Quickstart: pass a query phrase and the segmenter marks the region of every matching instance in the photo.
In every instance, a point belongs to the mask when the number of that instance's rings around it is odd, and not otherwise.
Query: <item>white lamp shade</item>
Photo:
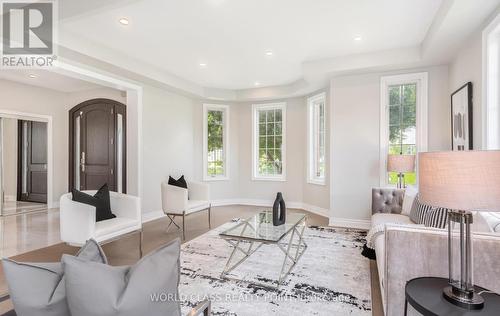
[[[449,152],[431,152],[419,154],[419,199],[425,204],[457,210],[500,212],[500,151],[451,151]]]
[[[410,172],[414,172],[415,170],[415,155],[401,155],[397,154],[399,155],[388,155],[387,164],[387,171],[392,172],[405,173]]]

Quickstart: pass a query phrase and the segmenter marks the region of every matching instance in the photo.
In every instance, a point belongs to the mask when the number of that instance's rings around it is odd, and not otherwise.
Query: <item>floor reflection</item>
[[[0,217],[0,257],[9,257],[51,245],[56,244],[60,242],[59,227],[59,209],[48,209],[39,209],[33,212],[17,215],[4,216]]]
[[[38,203],[19,201],[7,201],[3,203],[2,210],[2,214],[5,216],[21,214],[31,212],[42,211],[46,211],[47,209],[47,205],[42,203]]]

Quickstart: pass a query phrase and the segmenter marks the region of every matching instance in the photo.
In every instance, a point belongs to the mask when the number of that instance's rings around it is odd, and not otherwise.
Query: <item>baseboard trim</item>
[[[214,207],[220,206],[241,205],[255,206],[266,207],[270,207],[274,204],[274,200],[250,199],[221,199],[217,200],[212,200],[211,203]],[[329,210],[316,206],[304,203],[290,201],[292,202],[286,202],[287,207],[295,209],[299,209],[307,211],[325,217],[329,217]],[[145,223],[161,218],[165,216],[163,211],[150,211],[142,213],[142,222]]]
[[[350,228],[363,229],[369,230],[371,226],[371,221],[369,220],[350,219],[342,218],[331,218],[330,217],[329,226],[342,227]]]
[[[4,195],[4,201],[7,202],[16,202],[17,200],[17,196],[13,195]]]
[[[49,209],[59,208],[60,204],[59,206],[59,201],[53,201],[53,202],[48,204],[47,207]]]
[[[213,206],[241,205],[248,205],[255,206],[270,207],[274,204],[274,200],[249,199],[223,199],[221,200],[215,200],[211,202]],[[305,203],[292,201],[290,202],[285,201],[287,207],[295,209],[301,209],[325,217],[329,217],[329,210],[327,209]]]
[[[161,218],[167,216],[162,212],[164,211],[147,211],[149,212],[144,212],[142,215],[142,223],[145,223],[153,221]]]

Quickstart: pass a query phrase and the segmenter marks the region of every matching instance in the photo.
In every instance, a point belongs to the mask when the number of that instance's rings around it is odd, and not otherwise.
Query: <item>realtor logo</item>
[[[52,66],[55,56],[55,21],[56,13],[55,3],[50,1],[36,1],[26,2],[21,0],[19,1],[2,1],[2,66],[10,68],[22,68],[45,67]]]

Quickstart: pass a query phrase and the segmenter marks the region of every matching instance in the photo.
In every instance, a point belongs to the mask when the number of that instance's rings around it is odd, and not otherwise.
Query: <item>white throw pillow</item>
[[[401,214],[403,215],[410,216],[411,209],[415,198],[418,192],[417,188],[409,186],[405,190],[403,201],[402,210]]]
[[[500,212],[480,212],[480,214],[485,220],[490,229],[491,232],[500,232]]]

